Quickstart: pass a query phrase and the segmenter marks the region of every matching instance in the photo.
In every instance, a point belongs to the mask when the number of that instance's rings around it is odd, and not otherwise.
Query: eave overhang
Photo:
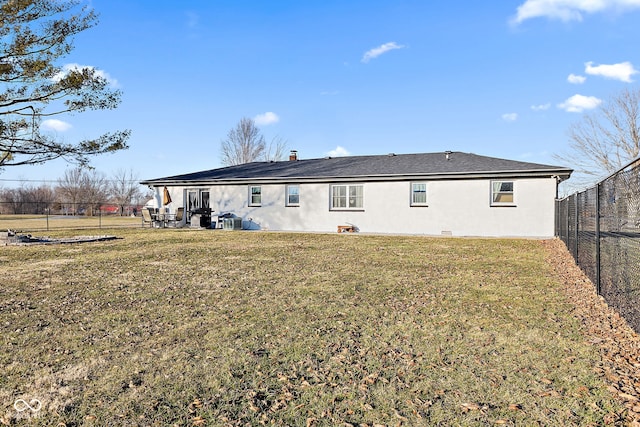
[[[272,177],[244,177],[217,179],[213,178],[193,179],[157,179],[141,181],[142,185],[155,187],[160,186],[205,186],[255,184],[317,183],[354,182],[389,182],[402,181],[425,180],[433,181],[438,180],[465,180],[508,178],[512,179],[523,178],[556,178],[559,183],[567,179],[574,170],[565,168],[559,169],[545,169],[490,171],[422,173],[402,174],[396,174],[333,176],[319,176],[309,177],[302,176]]]

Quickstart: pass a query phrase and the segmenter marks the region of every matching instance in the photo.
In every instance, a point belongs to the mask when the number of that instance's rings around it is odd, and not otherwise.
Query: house
[[[190,213],[200,208],[211,208],[214,216],[224,214],[242,218],[242,228],[268,230],[334,232],[343,224],[362,232],[468,236],[495,236],[552,237],[554,233],[555,202],[558,183],[569,178],[573,170],[566,168],[483,156],[461,152],[448,152],[413,154],[398,154],[300,159],[293,150],[288,161],[257,162],[149,180],[141,182],[155,190],[157,206],[161,206],[164,187],[168,189],[171,200],[168,209],[186,208],[184,224],[189,224]]]

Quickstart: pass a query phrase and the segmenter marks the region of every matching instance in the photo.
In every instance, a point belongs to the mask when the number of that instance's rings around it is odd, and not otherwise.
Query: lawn
[[[142,227],[142,217],[121,216],[115,215],[92,216],[38,215],[10,215],[4,214],[0,216],[0,230],[15,230],[29,232],[62,229],[125,227]]]
[[[545,260],[545,250],[540,241],[186,230],[119,229],[99,231],[122,237],[113,241],[64,245],[6,246],[0,253],[0,420],[7,424],[31,417],[29,424],[58,426],[97,425],[219,426],[252,425],[308,426],[485,425],[608,425],[620,409],[594,368],[599,362],[598,350],[587,342],[580,322],[572,317],[559,280]],[[38,412],[15,410],[16,399],[43,405]]]

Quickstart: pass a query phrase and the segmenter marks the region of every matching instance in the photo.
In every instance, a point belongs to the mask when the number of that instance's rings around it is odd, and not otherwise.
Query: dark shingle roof
[[[256,162],[143,181],[145,185],[158,185],[188,183],[220,183],[257,180],[264,181],[308,181],[344,179],[373,180],[382,180],[407,177],[452,178],[491,176],[546,176],[557,175],[562,179],[567,179],[572,172],[569,168],[495,158],[460,152],[441,153],[399,154],[342,157],[270,162]]]

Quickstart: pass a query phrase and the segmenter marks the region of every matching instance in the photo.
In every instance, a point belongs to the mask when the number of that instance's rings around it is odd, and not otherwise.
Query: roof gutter
[[[373,175],[334,176],[312,177],[277,177],[210,179],[194,180],[185,179],[179,180],[172,180],[162,179],[141,181],[142,185],[152,186],[171,185],[169,186],[188,185],[228,185],[254,183],[275,184],[281,184],[294,182],[299,183],[359,182],[403,181],[410,180],[447,180],[470,179],[480,179],[532,177],[545,178],[557,177],[560,182],[568,179],[573,170],[569,169],[540,169],[536,170],[479,171],[473,172],[456,172],[412,174]]]

